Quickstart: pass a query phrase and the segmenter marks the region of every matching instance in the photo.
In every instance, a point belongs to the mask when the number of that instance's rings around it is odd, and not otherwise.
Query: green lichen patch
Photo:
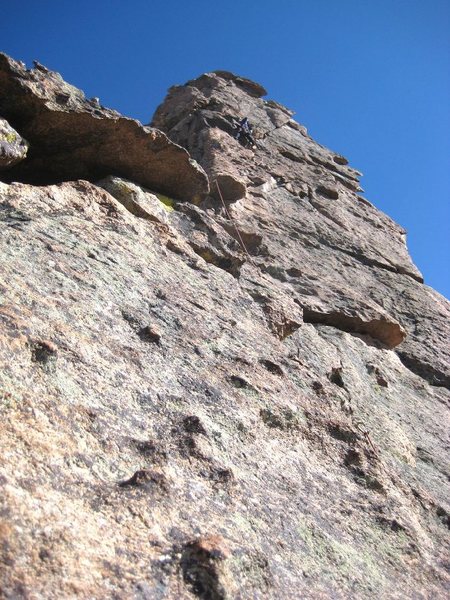
[[[377,563],[376,556],[358,547],[350,541],[340,541],[319,527],[314,522],[303,516],[297,526],[297,530],[304,544],[305,554],[302,558],[305,572],[312,577],[321,576],[325,573],[331,584],[340,587],[347,582],[352,582],[352,588],[364,593],[379,591],[384,587],[386,580]]]
[[[9,133],[0,134],[0,140],[11,144],[17,141],[18,139],[18,137],[16,133],[14,132],[7,132]]]
[[[297,430],[302,428],[306,421],[304,416],[301,412],[293,410],[289,408],[282,408],[278,410],[273,410],[268,408],[260,409],[260,416],[266,426],[286,431],[293,430]]]
[[[162,204],[165,209],[169,212],[171,212],[175,210],[174,205],[175,201],[169,197],[158,193],[156,195],[158,199]]]
[[[3,377],[1,382],[0,380],[0,412],[4,412],[18,409],[22,402],[22,395],[18,391],[14,383]]]

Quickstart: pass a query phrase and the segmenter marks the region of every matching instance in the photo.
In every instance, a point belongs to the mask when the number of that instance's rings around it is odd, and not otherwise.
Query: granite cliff
[[[0,54],[0,343],[1,485],[0,540],[1,593],[4,598],[246,599],[251,598],[445,598],[449,590],[449,491],[448,440],[450,303],[424,283],[406,248],[405,231],[362,195],[359,176],[344,157],[316,143],[285,107],[268,99],[261,85],[221,70],[172,88],[147,127],[104,107],[37,62],[33,69]],[[256,150],[245,148],[234,138],[233,119],[246,114],[255,125]]]

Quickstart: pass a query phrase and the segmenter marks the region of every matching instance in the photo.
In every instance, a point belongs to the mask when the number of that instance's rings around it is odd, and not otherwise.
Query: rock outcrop
[[[48,90],[68,86],[39,64],[32,72],[4,57],[16,75],[1,79],[26,90],[13,115],[3,97],[0,112],[31,143],[29,156],[14,168],[0,173],[1,269],[0,276],[0,384],[1,588],[4,598],[351,598],[444,598],[448,589],[448,408],[450,400],[448,366],[449,303],[426,285],[407,253],[404,230],[360,195],[358,175],[345,158],[316,144],[283,106],[264,100],[261,86],[227,72],[211,73],[171,90],[148,130],[115,114],[85,114],[86,103],[59,112],[48,106]],[[82,179],[71,180],[57,149],[68,158],[72,137],[60,142],[43,123],[65,122],[66,117],[89,120],[90,141],[115,125],[154,135],[187,169],[171,174],[174,163],[162,164],[159,185],[149,176],[135,177],[111,151],[110,171],[90,167]],[[258,147],[253,153],[234,140],[233,118],[245,115],[255,124]],[[53,165],[62,165],[62,174],[48,165],[46,185],[35,185],[32,165],[49,161],[37,148],[52,147]]]
[[[349,167],[345,158],[319,145],[307,135],[306,129],[292,120],[292,112],[277,103],[259,98],[259,94],[243,94],[239,77],[219,72],[205,75],[182,86],[171,88],[168,97],[156,111],[153,123],[189,151],[209,174],[213,192],[218,183],[227,199],[238,200],[244,193],[234,193],[234,189],[246,189],[247,197],[229,209],[237,222],[262,240],[258,254],[253,261],[280,294],[291,297],[304,308],[307,322],[331,325],[342,330],[369,336],[390,348],[397,347],[404,364],[436,385],[450,386],[449,305],[432,290],[422,285],[422,276],[410,259],[405,242],[405,231],[360,195],[358,172]],[[257,152],[243,148],[233,136],[232,121],[243,114],[250,117],[259,139]],[[250,292],[255,279],[253,274],[249,280],[240,281]]]

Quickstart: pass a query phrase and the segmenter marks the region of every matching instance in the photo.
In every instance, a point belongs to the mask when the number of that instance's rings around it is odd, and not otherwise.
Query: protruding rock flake
[[[269,99],[263,86],[227,71],[216,71],[172,88],[148,127],[106,108],[36,61],[33,69],[0,54],[0,115],[9,139],[0,173],[0,418],[1,596],[6,598],[263,599],[320,598],[446,598],[449,585],[448,564],[449,482],[447,428],[450,399],[450,303],[424,284],[405,246],[405,230],[360,194],[359,174],[345,157],[316,143],[288,109]],[[248,144],[237,135],[243,117],[251,121],[254,144]]]

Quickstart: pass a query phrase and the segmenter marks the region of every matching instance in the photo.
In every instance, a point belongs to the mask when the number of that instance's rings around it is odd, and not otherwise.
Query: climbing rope
[[[255,266],[255,264],[246,247],[243,240],[241,235],[230,213],[227,208],[219,185],[217,179],[215,179],[215,183],[225,212],[228,218],[232,223],[238,237],[241,246],[248,258],[250,263]]]

